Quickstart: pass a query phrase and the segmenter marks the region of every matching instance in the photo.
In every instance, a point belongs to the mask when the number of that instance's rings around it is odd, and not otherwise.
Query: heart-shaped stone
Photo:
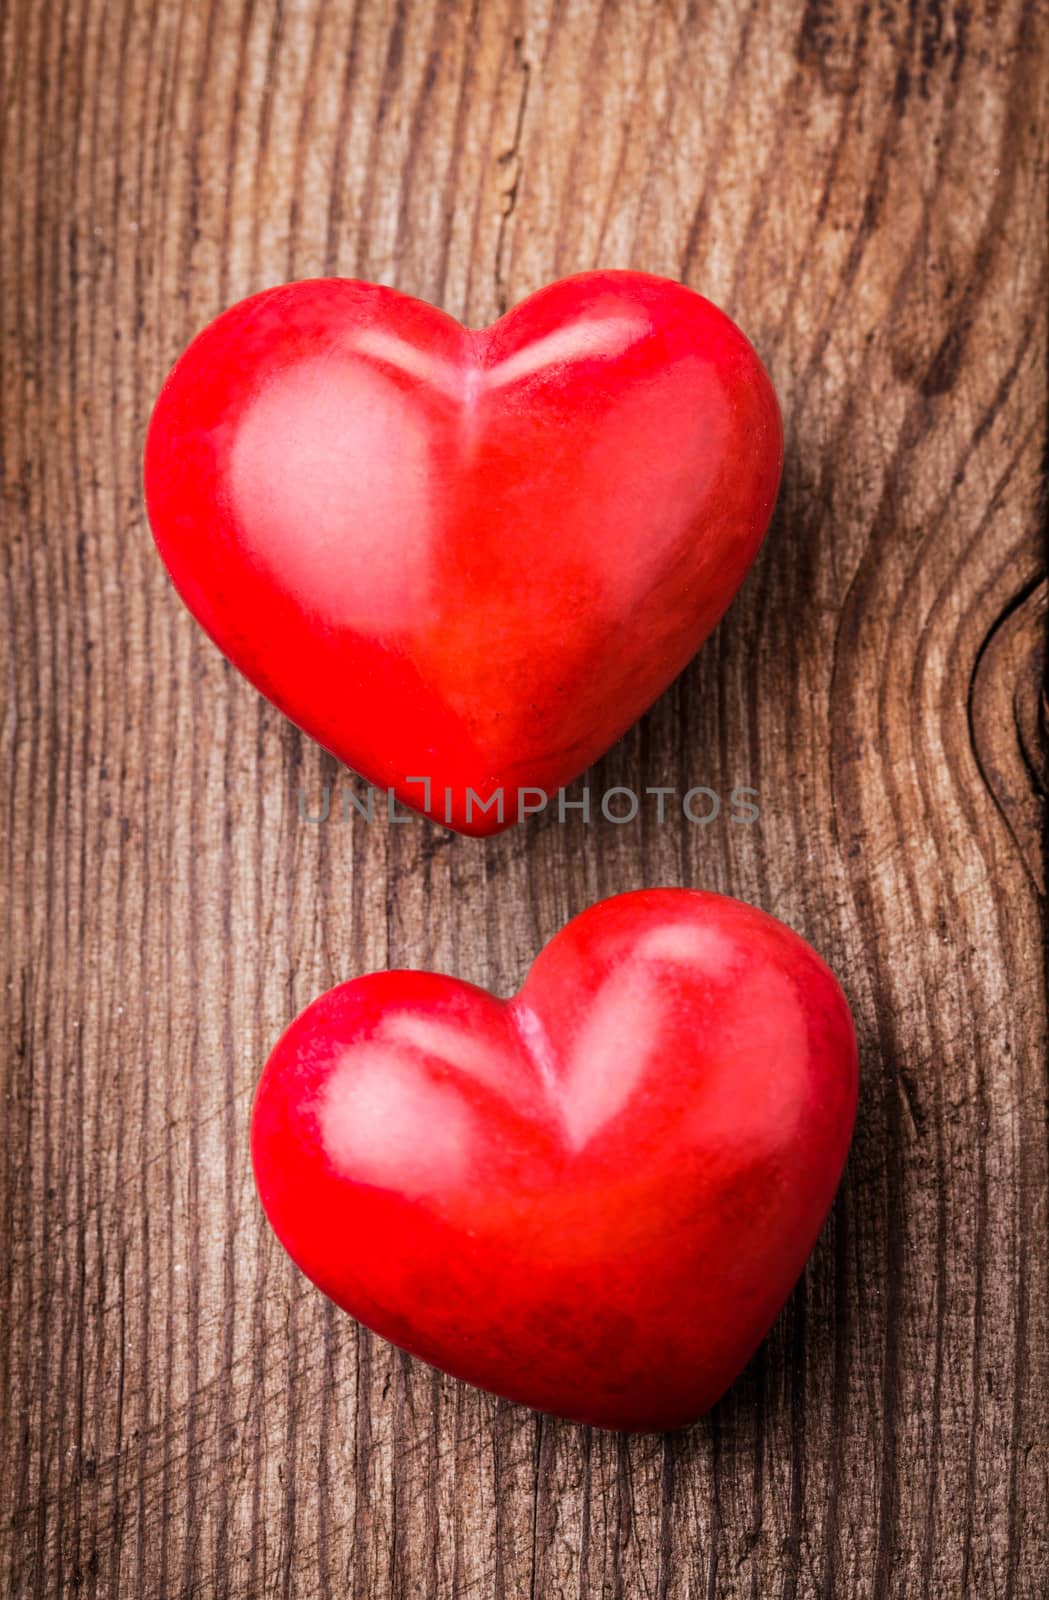
[[[155,539],[182,598],[215,642],[257,687],[340,760],[414,808],[469,834],[493,833],[572,780],[624,732],[682,669],[728,605],[762,540],[782,469],[782,430],[773,389],[753,349],[733,323],[705,299],[674,282],[626,271],[568,278],[533,295],[485,331],[469,331],[443,312],[384,287],[350,280],[312,280],[264,292],[228,309],[189,346],[163,387],[150,424],[145,463],[146,498]]]
[[[834,1195],[851,1135],[857,1092],[857,1047],[848,1006],[833,975],[808,944],[772,917],[725,896],[662,888],[604,900],[567,925],[540,954],[519,994],[508,1003],[447,976],[405,970],[368,975],[331,990],[303,1012],[282,1037],[263,1072],[253,1112],[252,1151],[259,1193],[272,1226],[296,1263],[337,1303],[377,1332],[433,1364],[510,1399],[600,1426],[640,1430],[671,1428],[692,1421],[717,1399],[756,1349],[803,1267]]]

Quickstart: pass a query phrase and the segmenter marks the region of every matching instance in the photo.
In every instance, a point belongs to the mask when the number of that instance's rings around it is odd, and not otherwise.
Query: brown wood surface
[[[612,0],[1,0],[3,569],[4,1135],[0,1145],[1,1594],[22,1597],[528,1597],[1042,1597],[1049,1589],[1049,1252],[1041,708],[1046,319],[1047,11],[1036,4]],[[336,272],[388,281],[480,324],[545,280],[595,264],[637,266],[687,280],[736,316],[766,358],[782,399],[788,438],[784,493],[764,554],[717,634],[680,681],[590,776],[591,785],[754,785],[762,814],[754,826],[534,821],[487,843],[425,827],[302,820],[341,775],[228,668],[178,604],[151,545],[140,496],[139,457],[152,396],[186,338],[231,299],[286,278]],[[283,1258],[254,1201],[246,1138],[251,1089],[268,1048],[295,1011],[331,982],[384,965],[431,965],[509,993],[559,924],[602,894],[659,883],[708,885],[764,904],[812,940],[838,970],[859,1019],[864,1087],[856,1140],[838,1203],[802,1282],[758,1357],[712,1416],[681,1436],[626,1439],[539,1418],[436,1376],[335,1313]]]

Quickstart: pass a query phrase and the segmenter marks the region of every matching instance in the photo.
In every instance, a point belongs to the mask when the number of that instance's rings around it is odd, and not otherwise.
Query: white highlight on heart
[[[426,535],[433,477],[429,438],[417,409],[388,376],[366,364],[317,358],[273,380],[256,398],[234,440],[230,476],[234,505],[240,522],[253,529],[252,556],[269,567],[283,587],[323,609],[323,620],[367,630],[394,630],[421,605],[429,589],[430,546]],[[326,575],[323,589],[315,582],[318,570]]]
[[[484,387],[501,388],[549,367],[585,360],[603,360],[619,355],[651,330],[649,319],[639,315],[612,315],[607,317],[573,322],[520,349],[484,371]]]
[[[715,929],[669,924],[646,933],[627,963],[611,974],[599,990],[592,1007],[574,1041],[568,1066],[560,1087],[559,1110],[571,1147],[580,1149],[627,1104],[647,1070],[653,1054],[659,1047],[659,1026],[665,1011],[665,968],[668,964],[699,969],[705,976],[716,978],[729,970],[738,951],[731,940]]]
[[[552,1103],[556,1105],[560,1097],[560,1082],[558,1074],[556,1054],[540,1018],[527,1004],[518,998],[513,1003],[513,1016],[517,1031],[528,1055],[535,1068],[546,1097]]]
[[[680,923],[673,923],[652,929],[638,944],[637,955],[643,960],[658,962],[672,962],[701,968],[705,975],[712,977],[723,975],[738,960],[739,950],[734,941],[715,928],[692,926]]]
[[[454,398],[462,393],[465,367],[380,327],[366,327],[355,333],[349,347],[352,353],[395,368]]]
[[[379,1031],[381,1037],[392,1044],[405,1046],[428,1058],[460,1071],[497,1092],[506,1094],[506,1054],[497,1054],[477,1041],[476,1036],[455,1025],[417,1013],[402,1010],[384,1018]]]
[[[352,348],[359,355],[392,366],[453,398],[469,399],[483,390],[497,390],[550,367],[586,360],[602,360],[618,356],[652,330],[648,319],[638,314],[622,314],[573,322],[528,344],[491,366],[482,366],[468,358],[459,364],[380,328],[364,328],[354,337]]]
[[[627,1105],[661,1046],[660,1023],[667,1015],[668,966],[724,982],[742,954],[733,939],[713,928],[670,923],[650,930],[596,990],[563,1068],[542,1019],[526,1001],[514,1000],[510,1013],[523,1050],[518,1073],[510,1039],[505,1050],[496,1050],[456,1023],[410,1011],[394,1011],[383,1019],[375,1037],[347,1049],[322,1094],[318,1115],[325,1147],[333,1164],[365,1183],[395,1187],[413,1197],[439,1193],[465,1170],[474,1128],[473,1113],[454,1081],[461,1074],[483,1085],[523,1112],[535,1111],[535,1088],[556,1118],[571,1149],[580,1150]]]
[[[559,1110],[570,1144],[578,1150],[627,1103],[645,1071],[656,1041],[654,1035],[658,1020],[655,989],[651,975],[642,970],[625,969],[607,979],[576,1038],[559,1098]]]
[[[333,1164],[359,1181],[382,1187],[395,1187],[412,1199],[439,1192],[458,1179],[468,1160],[473,1117],[454,1084],[437,1082],[422,1064],[395,1046],[366,1043],[348,1048],[322,1093],[318,1114],[324,1146]]]

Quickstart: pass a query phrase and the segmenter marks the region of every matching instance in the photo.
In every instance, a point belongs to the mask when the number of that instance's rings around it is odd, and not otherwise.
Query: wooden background
[[[1042,702],[1048,14],[1035,4],[584,0],[2,0],[2,205],[3,757],[5,1130],[0,1145],[2,1595],[352,1600],[881,1596],[1042,1597],[1049,1588],[1049,1309]],[[762,812],[755,827],[534,822],[485,843],[427,827],[303,822],[298,803],[346,780],[230,670],[180,608],[151,545],[140,496],[140,453],[152,396],[186,338],[229,301],[280,279],[335,271],[388,281],[480,324],[550,278],[596,264],[645,267],[700,287],[740,321],[771,367],[789,436],[783,497],[763,555],[718,633],[681,680],[591,776],[592,784],[754,785]],[[295,1011],[330,983],[385,964],[432,965],[509,993],[561,922],[602,894],[662,883],[707,885],[762,903],[812,940],[838,970],[859,1018],[864,1086],[856,1141],[837,1206],[800,1286],[753,1365],[711,1416],[683,1435],[632,1439],[590,1432],[496,1402],[420,1367],[332,1311],[281,1255],[254,1201],[246,1137],[251,1092],[266,1051]]]

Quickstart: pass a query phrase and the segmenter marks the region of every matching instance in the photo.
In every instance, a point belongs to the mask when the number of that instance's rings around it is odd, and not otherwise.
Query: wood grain
[[[1045,616],[1047,13],[1041,4],[799,0],[459,0],[1,0],[3,581],[4,1112],[0,1159],[2,1593],[11,1596],[694,1600],[704,1597],[1038,1597],[1049,1589],[1049,1296],[1042,699]],[[230,300],[283,278],[338,271],[394,283],[478,324],[551,277],[602,263],[681,276],[737,317],[769,363],[789,435],[784,493],[763,557],[718,632],[681,680],[590,776],[591,785],[754,785],[762,812],[755,826],[536,821],[486,843],[428,828],[301,818],[348,781],[227,668],[177,603],[151,546],[140,497],[139,456],[152,396],[188,336]],[[603,893],[659,883],[701,884],[763,903],[812,940],[843,977],[862,1032],[863,1096],[856,1142],[837,1206],[802,1282],[758,1357],[713,1415],[681,1436],[630,1439],[589,1432],[495,1402],[419,1366],[333,1312],[284,1260],[254,1202],[245,1136],[251,1091],[266,1050],[293,1013],[329,983],[386,964],[431,965],[508,993],[561,922]]]

